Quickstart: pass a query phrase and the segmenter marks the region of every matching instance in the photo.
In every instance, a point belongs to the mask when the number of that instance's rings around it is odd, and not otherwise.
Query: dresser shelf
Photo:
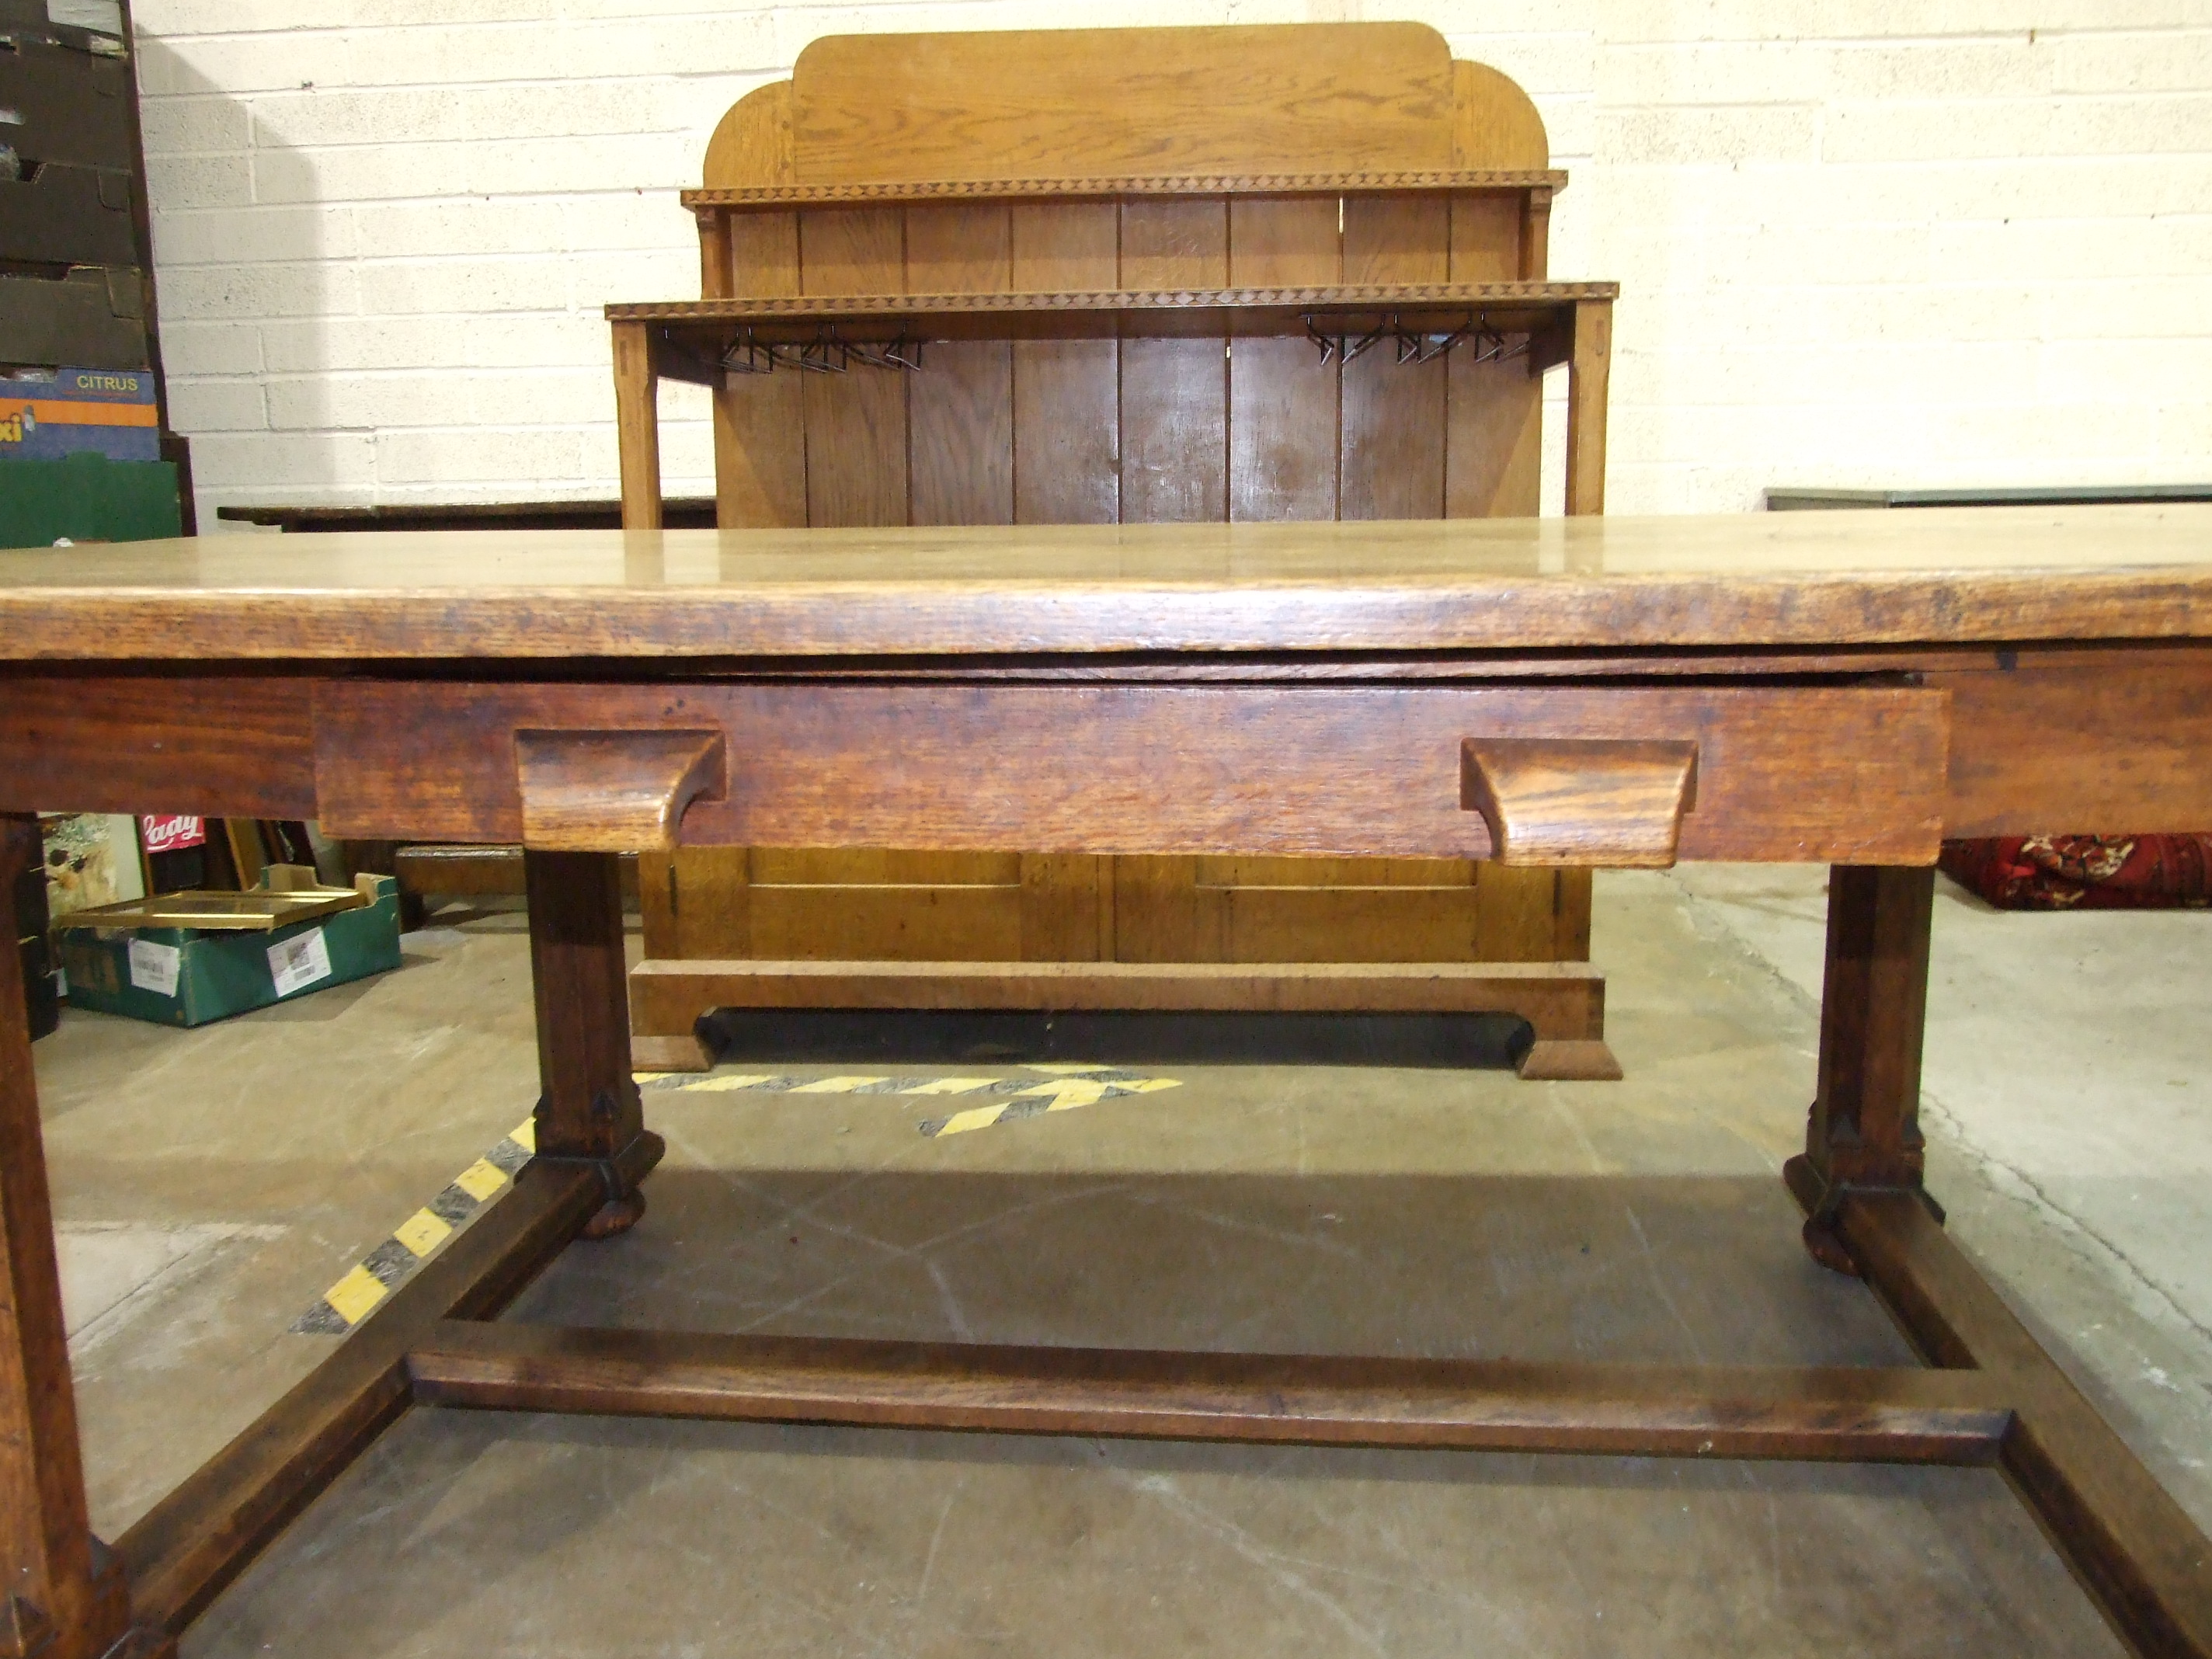
[[[651,344],[655,371],[662,377],[719,385],[726,355],[751,345],[764,349],[988,340],[1258,338],[1305,337],[1341,343],[1401,333],[1437,343],[1463,332],[1510,339],[1513,354],[1525,351],[1538,369],[1567,360],[1577,304],[1612,301],[1619,293],[1615,283],[1519,283],[1366,285],[1065,293],[823,296],[721,299],[607,306],[610,322],[642,326]]]
[[[950,202],[968,203],[1111,200],[1129,198],[1270,197],[1431,194],[1517,194],[1534,191],[1554,194],[1566,187],[1568,173],[1558,169],[1443,169],[1418,171],[1232,174],[1164,174],[1127,177],[1010,179],[787,184],[684,190],[682,204],[699,213],[731,209],[783,209]]]

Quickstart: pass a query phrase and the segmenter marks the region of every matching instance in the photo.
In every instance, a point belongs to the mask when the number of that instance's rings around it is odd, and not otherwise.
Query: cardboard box
[[[17,118],[0,129],[0,143],[13,149],[20,158],[130,172],[137,167],[131,143],[130,101],[134,94],[130,68],[119,56],[103,56],[27,33],[17,34],[14,51],[0,52],[0,109],[10,110]]]
[[[161,459],[155,379],[150,372],[133,369],[25,368],[0,372],[0,460],[54,460],[77,453],[94,453],[116,461],[155,461]]]
[[[96,266],[130,266],[138,258],[131,206],[133,179],[129,170],[47,161],[28,169],[19,163],[0,168],[0,245],[11,260]]]
[[[313,870],[273,865],[248,898],[264,897],[281,915],[280,896],[351,899],[351,906],[273,927],[101,927],[95,913],[80,913],[58,925],[58,951],[70,1005],[187,1029],[397,968],[400,963],[398,883],[389,876],[363,875],[356,895],[318,886]],[[167,895],[168,901],[239,899],[239,895]]]
[[[0,30],[17,42],[37,41],[122,60],[130,55],[118,0],[0,0]]]
[[[57,277],[21,273],[0,276],[0,363],[41,365],[77,364],[96,368],[144,369],[151,366],[146,325],[145,285],[140,271],[126,264],[116,267],[78,266]]]

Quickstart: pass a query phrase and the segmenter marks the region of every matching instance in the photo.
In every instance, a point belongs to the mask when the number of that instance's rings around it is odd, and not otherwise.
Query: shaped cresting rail
[[[684,812],[696,800],[724,799],[729,784],[724,736],[720,730],[518,730],[515,734],[516,762],[521,802],[523,846],[532,852],[627,852],[673,849]]]
[[[1558,738],[1475,738],[1462,741],[1461,806],[1480,814],[1490,831],[1493,857],[1504,865],[1526,866],[1667,867],[1675,864],[1683,817],[1695,806],[1698,744],[1691,741]]]

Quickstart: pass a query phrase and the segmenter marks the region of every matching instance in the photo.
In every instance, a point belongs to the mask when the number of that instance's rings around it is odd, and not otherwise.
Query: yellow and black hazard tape
[[[926,1139],[961,1133],[1090,1105],[1100,1100],[1146,1094],[1181,1086],[1178,1079],[1144,1076],[1108,1066],[1059,1063],[1026,1066],[1027,1071],[1050,1074],[1042,1082],[1034,1077],[842,1075],[816,1079],[768,1074],[713,1073],[702,1076],[672,1073],[652,1074],[643,1080],[646,1088],[690,1092],[747,1092],[821,1095],[978,1096],[983,1103],[920,1123],[920,1132]]]
[[[958,1133],[1089,1105],[1101,1100],[1149,1094],[1181,1086],[1179,1079],[1146,1076],[1108,1066],[1045,1063],[1024,1068],[1047,1077],[841,1075],[823,1078],[735,1073],[645,1073],[638,1080],[647,1091],[979,1097],[978,1103],[918,1125],[926,1139]],[[535,1125],[526,1119],[398,1228],[304,1312],[289,1328],[294,1334],[341,1334],[355,1327],[509,1182],[533,1152]]]
[[[417,1211],[313,1304],[289,1328],[293,1334],[342,1334],[353,1328],[450,1237],[457,1229],[505,1187],[533,1152],[535,1124],[527,1119],[448,1184],[428,1205]]]

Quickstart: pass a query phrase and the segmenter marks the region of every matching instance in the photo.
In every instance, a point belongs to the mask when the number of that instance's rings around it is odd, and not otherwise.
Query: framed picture
[[[82,908],[146,897],[148,891],[147,874],[142,854],[137,817],[128,814],[41,814],[49,911],[55,917]]]

